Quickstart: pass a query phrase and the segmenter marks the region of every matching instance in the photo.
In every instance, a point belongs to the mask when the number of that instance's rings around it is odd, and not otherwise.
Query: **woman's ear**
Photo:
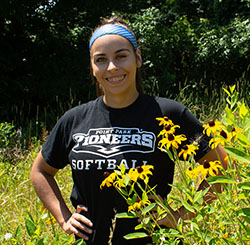
[[[135,53],[136,57],[136,62],[137,68],[140,68],[142,65],[142,60],[141,53],[138,47]]]

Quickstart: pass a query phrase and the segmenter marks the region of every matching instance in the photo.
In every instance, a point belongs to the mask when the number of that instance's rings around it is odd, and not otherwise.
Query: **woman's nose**
[[[112,61],[109,61],[107,69],[110,73],[111,72],[117,71],[118,68],[114,61],[110,60]]]

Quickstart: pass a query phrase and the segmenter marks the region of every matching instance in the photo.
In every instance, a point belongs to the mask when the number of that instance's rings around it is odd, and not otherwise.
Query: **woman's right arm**
[[[93,226],[92,222],[84,216],[80,214],[81,210],[87,212],[87,208],[83,206],[78,205],[76,211],[73,215],[68,208],[62,196],[59,188],[56,182],[54,177],[58,170],[58,169],[52,167],[46,163],[41,153],[41,151],[36,158],[32,167],[30,175],[31,181],[37,194],[44,205],[52,214],[65,232],[69,234],[73,233],[82,238],[88,240],[87,236],[78,230],[82,230],[87,233],[91,234],[93,231],[89,227]]]

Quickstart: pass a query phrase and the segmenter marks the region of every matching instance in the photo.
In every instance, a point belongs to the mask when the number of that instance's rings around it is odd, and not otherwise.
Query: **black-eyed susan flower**
[[[218,135],[210,140],[209,143],[209,147],[210,145],[211,149],[215,149],[219,144],[223,146],[227,143],[225,142],[229,142],[230,140],[230,135],[227,131],[226,133],[226,130],[221,130],[219,134],[220,135]]]
[[[186,170],[186,174],[191,178],[189,179],[195,180],[196,180],[196,179],[202,170],[203,168],[203,166],[201,165],[197,166],[196,168],[192,169],[191,167]]]
[[[166,137],[167,137],[168,134],[174,134],[176,129],[176,128],[180,128],[180,126],[178,125],[165,125],[163,130],[159,133],[158,137],[162,135]]]
[[[103,180],[100,186],[101,190],[105,185],[108,187],[112,186],[112,184],[115,180],[117,176],[117,173],[115,172],[111,173],[111,174],[107,172],[104,173],[104,174],[106,178]]]
[[[231,140],[233,137],[235,141],[236,140],[237,142],[239,133],[242,133],[244,130],[236,126],[232,128],[231,132],[228,133]]]
[[[198,146],[193,144],[188,144],[190,145],[186,144],[188,145],[184,145],[178,155],[180,157],[182,155],[183,155],[183,159],[186,160],[188,155],[196,155],[196,152],[195,152],[198,148]]]
[[[159,121],[159,126],[163,125],[164,126],[168,125],[173,126],[174,125],[172,121],[172,119],[171,121],[168,117],[164,116],[166,117],[159,117],[155,119]]]
[[[223,169],[223,168],[221,164],[217,159],[216,161],[212,161],[208,162],[209,161],[204,161],[203,166],[202,164],[203,168],[201,168],[201,175],[202,179],[205,179],[208,175],[213,176],[214,176],[218,175],[219,171],[219,169]]]
[[[152,175],[152,171],[150,171],[154,169],[154,166],[150,165],[145,165],[143,166],[139,166],[135,168],[137,169],[130,169],[128,175],[129,173],[130,180],[135,181],[133,182],[137,182],[138,178],[144,180],[146,178],[148,178],[148,175]]]
[[[123,177],[121,179],[119,178],[115,181],[114,181],[113,185],[116,187],[121,188],[127,186],[125,184],[125,180],[126,176],[125,174],[121,176]]]
[[[183,135],[176,135],[169,133],[171,134],[167,134],[166,138],[165,136],[162,140],[160,140],[158,144],[159,144],[161,151],[163,147],[166,147],[168,149],[172,146],[177,149],[178,149],[179,146],[182,142],[183,141],[187,140],[186,136],[182,134]]]
[[[56,222],[56,219],[52,216],[50,217],[46,220],[46,222],[48,225],[53,224]]]
[[[209,124],[204,124],[203,127],[204,127],[203,134],[207,134],[207,136],[209,136],[212,134],[210,133],[215,134],[218,132],[216,131],[219,131],[224,128],[222,124],[218,121],[211,120],[207,123]]]
[[[128,208],[128,212],[135,211],[139,210],[142,206],[149,205],[151,202],[149,200],[145,201],[141,200],[142,201],[136,201],[132,206],[131,204]]]

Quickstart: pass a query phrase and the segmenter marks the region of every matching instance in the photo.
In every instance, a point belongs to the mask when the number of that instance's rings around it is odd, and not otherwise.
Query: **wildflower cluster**
[[[160,117],[156,118],[162,128],[159,134],[159,149],[167,153],[169,157],[175,164],[178,173],[178,177],[172,186],[172,190],[167,199],[159,198],[155,190],[148,185],[154,167],[149,165],[142,166],[135,169],[126,170],[124,166],[110,174],[106,174],[105,178],[101,184],[100,188],[113,186],[124,198],[128,205],[128,212],[116,215],[120,218],[138,218],[142,222],[135,227],[135,231],[142,228],[147,232],[137,232],[129,234],[124,238],[131,239],[150,236],[154,244],[176,244],[176,239],[181,238],[189,244],[248,244],[250,240],[250,169],[250,116],[249,109],[245,103],[238,100],[238,95],[234,86],[224,90],[228,96],[227,100],[228,104],[225,109],[225,113],[220,121],[212,120],[203,125],[204,129],[203,133],[211,138],[209,146],[217,152],[217,146],[222,145],[229,156],[224,159],[220,159],[213,161],[205,161],[201,164],[197,164],[194,158],[199,147],[197,142],[187,144],[187,137],[183,134],[179,135],[175,132],[181,127],[174,124],[172,120],[167,117]],[[185,221],[180,219],[174,224],[175,229],[163,228],[159,225],[162,219],[171,217],[171,206],[177,209],[184,207],[186,212]],[[208,199],[203,197],[209,195],[215,196],[211,204]],[[222,168],[221,160],[227,161],[226,169]],[[219,194],[216,187],[219,183],[222,187]],[[201,183],[206,183],[205,188],[198,188]],[[196,215],[190,216],[189,212]],[[206,205],[207,200],[210,205]]]

